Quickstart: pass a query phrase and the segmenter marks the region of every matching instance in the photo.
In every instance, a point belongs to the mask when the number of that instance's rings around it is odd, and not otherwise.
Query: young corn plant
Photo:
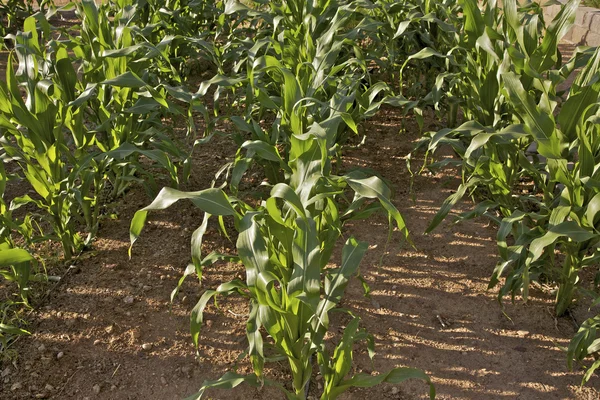
[[[566,143],[560,131],[541,130],[539,123],[548,125],[548,114],[552,113],[558,101],[557,87],[580,61],[573,61],[561,70],[555,69],[560,59],[558,42],[572,24],[577,2],[566,4],[545,32],[540,26],[540,9],[531,14],[529,5],[518,8],[514,1],[505,2],[503,12],[498,11],[493,2],[488,3],[482,12],[474,2],[466,1],[462,3],[465,11],[465,29],[462,47],[457,47],[455,54],[457,60],[466,59],[462,72],[468,80],[455,80],[448,93],[448,103],[460,104],[468,121],[458,128],[450,127],[427,135],[417,147],[427,149],[427,154],[433,154],[441,145],[450,145],[462,160],[463,183],[455,195],[450,196],[428,229],[433,229],[447,214],[455,203],[468,193],[485,200],[470,216],[479,215],[491,209],[498,210],[500,218],[510,216],[514,210],[538,210],[539,194],[548,202],[544,166],[539,164],[537,154],[551,158],[562,158]],[[516,188],[523,183],[533,184],[533,191],[515,195]],[[522,98],[524,93],[531,93],[525,104]],[[536,102],[540,109],[534,109]]]
[[[36,193],[35,198],[27,195],[12,199],[11,210],[31,202],[42,212],[41,219],[50,225],[51,231],[44,239],[57,239],[62,245],[65,258],[70,259],[73,254],[81,249],[83,242],[72,219],[80,214],[79,210],[90,200],[81,190],[82,171],[88,169],[91,158],[83,148],[72,142],[85,135],[81,119],[77,117],[77,111],[67,105],[65,99],[68,95],[69,78],[75,75],[70,64],[53,65],[42,60],[34,18],[28,18],[25,23],[25,32],[16,35],[16,53],[19,59],[19,68],[16,75],[12,66],[13,58],[8,59],[6,82],[0,83],[0,123],[3,138],[0,144],[8,157],[18,163],[25,178]],[[66,57],[66,50],[55,54],[59,60]],[[24,89],[26,99],[21,97]]]
[[[250,376],[228,373],[217,381],[205,382],[198,393],[190,398],[200,399],[206,390],[213,387],[230,388],[244,382],[253,385],[265,384],[279,387],[289,399],[305,399],[315,356],[324,378],[325,388],[321,399],[333,399],[352,386],[369,387],[382,382],[399,383],[410,378],[421,378],[430,384],[432,399],[435,393],[427,376],[421,371],[408,368],[397,368],[377,376],[359,374],[347,377],[352,365],[352,346],[355,341],[367,340],[372,356],[372,338],[357,327],[359,319],[355,317],[345,330],[344,337],[331,355],[327,350],[324,339],[329,327],[329,312],[337,308],[349,279],[356,274],[367,245],[352,238],[348,239],[342,251],[342,261],[339,268],[325,269],[330,260],[334,245],[340,235],[340,213],[332,199],[339,190],[319,192],[320,185],[314,177],[303,183],[295,192],[289,185],[281,183],[273,187],[270,198],[261,207],[254,209],[234,198],[228,198],[221,190],[213,189],[191,193],[185,193],[164,189],[152,205],[137,212],[132,223],[132,239],[137,238],[148,211],[167,207],[177,200],[187,198],[206,213],[219,216],[233,215],[239,235],[237,242],[238,258],[246,268],[246,282],[236,280],[222,284],[215,290],[209,290],[204,293],[192,312],[192,338],[197,346],[205,307],[214,296],[238,293],[250,300],[250,312],[247,323],[248,352],[255,374]],[[291,390],[263,376],[264,363],[274,357],[287,359],[292,377]],[[266,354],[261,327],[272,339],[273,354]],[[361,215],[353,203],[344,214],[349,217]],[[347,178],[348,182],[364,183],[357,179]],[[361,203],[361,195],[355,201]],[[301,199],[309,194],[307,201]]]
[[[72,104],[82,109],[95,137],[94,145],[105,155],[96,159],[102,166],[105,181],[110,182],[112,199],[121,194],[134,182],[142,183],[150,195],[155,195],[158,187],[155,178],[157,170],[165,170],[173,186],[179,183],[179,167],[182,163],[184,179],[189,173],[191,152],[184,151],[166,131],[164,121],[166,117],[186,114],[172,99],[179,100],[188,106],[188,135],[194,134],[193,111],[206,112],[198,97],[183,88],[180,77],[170,60],[171,49],[174,45],[174,36],[163,36],[158,43],[149,42],[146,31],[133,23],[138,15],[138,4],[132,1],[121,1],[115,10],[109,2],[99,7],[92,1],[85,0],[78,4],[78,13],[82,19],[80,37],[69,37],[68,44],[79,63],[80,80],[76,81],[77,95]],[[153,165],[148,168],[146,160],[151,160]],[[108,18],[114,11],[114,18]]]
[[[352,364],[352,343],[365,339],[372,350],[372,338],[358,328],[358,318],[354,318],[347,328],[343,340],[332,353],[328,352],[324,339],[329,327],[329,312],[336,309],[349,279],[358,273],[358,267],[367,245],[350,238],[342,249],[342,263],[338,269],[326,269],[341,234],[344,221],[365,217],[382,208],[402,232],[407,234],[403,219],[389,199],[390,191],[379,178],[356,171],[343,176],[331,175],[330,144],[324,128],[315,123],[307,134],[291,136],[290,158],[287,163],[278,155],[276,147],[249,143],[246,147],[268,155],[288,171],[285,181],[273,186],[268,200],[255,209],[218,189],[187,193],[165,188],[150,206],[137,212],[131,224],[132,243],[137,239],[144,224],[148,211],[167,208],[179,199],[189,199],[206,214],[204,222],[192,236],[192,258],[194,262],[186,271],[186,275],[196,272],[200,277],[205,265],[216,259],[240,260],[246,270],[246,281],[236,280],[221,284],[217,289],[205,291],[192,313],[191,329],[193,341],[197,346],[205,307],[214,296],[238,293],[250,300],[250,314],[247,323],[248,354],[255,372],[251,377],[230,373],[213,382],[206,382],[194,398],[200,398],[206,389],[213,387],[232,387],[241,383],[274,385],[284,391],[289,399],[305,399],[315,356],[325,381],[323,399],[333,399],[352,386],[368,387],[382,382],[399,383],[409,378],[429,379],[419,370],[398,368],[375,377],[363,374],[347,377]],[[200,251],[202,238],[209,215],[232,216],[239,234],[237,242],[238,257],[212,254],[202,259]],[[288,360],[292,378],[291,389],[265,378],[263,374],[264,363],[274,356]],[[262,329],[271,336],[274,354],[265,354]],[[354,191],[353,200],[344,199],[347,188]]]
[[[575,297],[581,269],[591,265],[596,261],[599,238],[595,226],[597,218],[597,203],[600,199],[596,185],[599,148],[598,114],[600,107],[600,86],[597,82],[600,77],[600,50],[596,49],[587,66],[579,75],[571,88],[569,96],[555,119],[549,114],[546,119],[540,117],[544,111],[533,104],[532,99],[523,91],[517,90],[511,95],[513,101],[519,101],[518,108],[528,125],[536,121],[540,142],[544,139],[546,148],[555,148],[554,157],[547,160],[548,181],[546,201],[539,213],[529,215],[517,210],[502,224],[512,227],[530,215],[536,226],[531,231],[523,232],[514,239],[518,245],[505,254],[503,262],[496,269],[494,277],[499,276],[513,268],[505,285],[505,291],[514,292],[521,289],[525,298],[531,277],[530,271],[538,269],[559,284],[556,300],[556,313],[561,316],[567,311]],[[558,273],[553,271],[557,250],[562,257],[562,265]],[[504,243],[507,234],[498,236]],[[558,151],[564,158],[555,155]]]

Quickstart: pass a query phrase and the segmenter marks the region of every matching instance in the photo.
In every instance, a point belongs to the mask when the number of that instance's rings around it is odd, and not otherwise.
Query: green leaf
[[[147,86],[145,82],[134,73],[130,71],[128,71],[114,78],[99,83],[102,84],[120,87],[137,88],[141,88]]]
[[[176,202],[183,199],[191,200],[196,207],[209,214],[214,215],[234,215],[235,211],[225,193],[220,189],[213,188],[195,192],[183,192],[172,188],[165,187],[160,192],[152,203],[148,206],[136,212],[130,224],[130,240],[132,246],[139,236],[145,223],[148,211],[161,210],[166,209]],[[131,246],[129,251],[131,256]]]
[[[373,376],[373,375],[361,373],[356,375],[351,378],[341,382],[339,385],[332,390],[330,400],[334,400],[341,394],[351,387],[372,387],[380,384],[384,382],[395,384],[401,383],[409,379],[418,379],[423,380],[429,384],[430,390],[429,389],[430,399],[434,399],[436,393],[433,384],[428,376],[421,369],[407,368],[395,368],[385,373]]]
[[[11,266],[22,263],[34,260],[34,259],[26,250],[18,248],[14,248],[12,249],[4,249],[0,250],[0,266],[4,267]]]

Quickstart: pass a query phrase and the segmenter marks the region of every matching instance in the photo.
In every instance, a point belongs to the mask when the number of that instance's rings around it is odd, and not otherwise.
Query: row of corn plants
[[[28,306],[31,280],[45,280],[43,263],[35,261],[52,255],[37,253],[42,242],[59,242],[63,251],[59,253],[67,262],[92,245],[101,220],[110,210],[109,204],[124,193],[134,184],[141,184],[150,196],[154,196],[164,181],[176,186],[189,175],[191,155],[197,141],[206,132],[197,132],[195,120],[208,116],[202,100],[204,93],[193,93],[184,85],[175,62],[180,44],[175,37],[155,32],[166,27],[147,24],[138,9],[144,5],[136,1],[122,0],[97,5],[94,1],[85,0],[79,3],[27,16],[19,30],[6,36],[11,49],[6,67],[6,77],[0,83],[0,156],[2,160],[0,194],[0,271],[5,279],[16,283],[15,302]],[[76,12],[77,25],[66,28],[56,28],[51,23],[62,11]],[[186,121],[187,131],[182,143],[174,138],[166,120],[176,118]],[[1,350],[5,350],[11,335],[25,332],[2,322],[0,334],[6,333]],[[7,197],[5,189],[7,185],[26,187],[25,194]]]
[[[425,165],[433,170],[453,163],[462,169],[462,184],[444,203],[426,231],[435,229],[463,197],[469,196],[476,200],[475,208],[458,216],[459,221],[484,215],[498,224],[497,242],[500,260],[493,272],[489,287],[501,286],[498,296],[500,302],[507,295],[527,299],[532,283],[556,285],[555,313],[558,317],[568,313],[576,300],[592,299],[590,307],[598,304],[598,242],[597,218],[598,202],[596,178],[599,162],[597,145],[599,105],[600,49],[579,47],[569,61],[562,60],[558,42],[573,24],[579,1],[572,1],[564,5],[553,21],[543,21],[543,9],[533,3],[519,4],[515,1],[503,1],[502,9],[491,0],[480,6],[476,2],[462,1],[465,24],[455,37],[455,47],[445,54],[432,48],[431,53],[446,60],[446,69],[431,89],[430,95],[420,101],[418,107],[431,106],[447,118],[448,128],[426,134],[417,147],[432,156],[441,147],[450,145],[460,160],[443,160]],[[584,322],[566,350],[569,367],[600,350],[599,320],[597,316]],[[581,280],[582,270],[591,268],[597,272],[592,286]],[[597,360],[587,369],[582,382],[587,382],[600,364]],[[564,92],[564,82],[575,72],[575,82]],[[464,121],[458,128],[460,117]]]
[[[249,303],[246,327],[247,351],[254,373],[248,376],[229,372],[217,380],[204,382],[198,393],[190,398],[201,398],[209,388],[232,388],[244,383],[256,386],[269,385],[281,389],[289,399],[306,399],[315,364],[324,380],[321,399],[334,399],[351,387],[370,387],[383,382],[400,383],[409,378],[418,378],[430,383],[430,397],[436,395],[431,382],[422,371],[409,368],[396,368],[378,375],[351,374],[356,343],[365,341],[370,357],[374,355],[373,337],[360,326],[360,317],[338,307],[349,280],[359,273],[359,266],[368,244],[351,237],[345,240],[340,264],[332,269],[334,250],[341,239],[345,221],[366,218],[380,210],[390,218],[390,231],[395,226],[408,240],[408,232],[402,217],[390,200],[391,191],[381,178],[360,169],[344,174],[335,168],[343,145],[361,120],[375,114],[389,88],[383,83],[373,85],[363,84],[369,77],[367,64],[356,41],[363,33],[361,27],[367,24],[367,16],[360,8],[369,4],[360,1],[336,2],[291,0],[275,4],[224,2],[223,19],[214,23],[215,40],[203,44],[218,72],[209,82],[219,84],[215,99],[226,96],[236,104],[228,117],[238,130],[234,137],[241,146],[231,168],[228,194],[223,186],[189,193],[165,187],[150,206],[137,212],[131,224],[132,244],[138,239],[149,212],[173,206],[178,200],[188,200],[205,213],[202,223],[192,236],[192,262],[183,277],[195,274],[201,279],[204,269],[218,260],[242,263],[246,273],[245,280],[235,279],[203,292],[191,315],[191,330],[194,343],[200,344],[204,310],[211,300],[219,296],[237,295]],[[202,239],[211,217],[216,217],[224,231],[224,218],[231,218],[237,231],[236,254],[202,254]],[[262,185],[270,187],[269,195],[255,206],[244,201],[238,185],[253,162],[262,167],[266,180]],[[274,360],[287,360],[290,372],[290,382],[277,382],[263,375],[265,363]],[[330,316],[334,312],[349,313],[350,319],[337,346],[325,339],[331,331]],[[227,36],[227,45],[223,46],[219,39]]]

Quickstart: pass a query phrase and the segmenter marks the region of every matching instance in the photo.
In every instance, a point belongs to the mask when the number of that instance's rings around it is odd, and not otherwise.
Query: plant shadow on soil
[[[444,199],[459,182],[454,170],[416,176],[413,202],[404,158],[419,135],[413,120],[406,124],[408,133],[398,134],[403,119],[397,110],[385,109],[363,126],[368,137],[364,146],[346,151],[340,168],[371,167],[389,181],[395,194],[395,203],[406,219],[415,248],[409,246],[396,231],[388,244],[388,222],[382,215],[346,226],[345,236],[353,235],[372,244],[360,270],[371,289],[371,298],[365,298],[359,281],[353,280],[342,303],[362,318],[362,325],[375,336],[377,353],[372,365],[363,347],[356,350],[356,372],[382,372],[397,366],[421,367],[433,378],[440,399],[598,399],[598,380],[580,389],[581,371],[567,372],[565,355],[555,344],[566,345],[575,331],[569,320],[552,318],[552,295],[535,290],[528,304],[505,302],[504,314],[496,299],[496,290],[487,291],[488,279],[496,263],[495,228],[482,219],[454,225],[446,222],[428,236],[422,233]],[[195,392],[205,379],[214,379],[233,368],[242,373],[252,373],[247,360],[237,360],[244,347],[246,303],[236,296],[219,301],[220,308],[207,307],[206,323],[201,334],[198,360],[189,335],[189,312],[203,290],[243,275],[242,266],[224,263],[206,269],[201,287],[194,278],[188,278],[173,305],[168,299],[189,260],[189,241],[192,233],[200,224],[203,216],[187,202],[152,215],[129,260],[129,223],[135,211],[151,202],[140,190],[132,190],[116,204],[118,219],[104,221],[92,252],[76,263],[79,273],[70,273],[33,316],[32,336],[20,339],[15,346],[19,356],[13,364],[4,362],[0,399],[50,398],[55,399],[180,399]],[[224,138],[217,138],[198,149],[189,191],[207,188],[220,165],[235,154],[235,147]],[[426,385],[413,380],[394,389],[389,383],[370,389],[353,389],[340,398],[426,399]],[[243,385],[231,391],[210,391],[208,399],[278,399],[284,396],[272,388],[257,389]],[[213,223],[205,237],[205,254],[213,250],[232,252],[236,243],[219,235]],[[268,377],[287,382],[287,367],[282,363],[273,363],[267,370]],[[334,331],[344,325],[344,317],[335,316],[332,321]],[[310,394],[317,396],[319,382],[313,379]],[[581,323],[586,310],[576,310]],[[341,259],[338,248],[334,261]]]

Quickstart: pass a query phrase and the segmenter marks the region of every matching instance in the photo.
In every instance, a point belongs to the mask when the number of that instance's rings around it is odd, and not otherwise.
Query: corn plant
[[[250,312],[247,324],[248,353],[256,375],[245,376],[229,373],[217,381],[205,382],[199,392],[190,398],[201,398],[206,389],[213,387],[233,387],[240,383],[273,385],[284,391],[288,399],[304,399],[312,372],[312,359],[316,355],[326,384],[322,399],[334,399],[351,386],[368,387],[382,382],[399,383],[409,378],[420,378],[429,382],[429,378],[420,371],[407,368],[398,368],[375,377],[361,373],[346,379],[352,364],[352,343],[363,338],[370,344],[373,340],[363,331],[358,332],[358,318],[354,318],[346,329],[343,340],[330,356],[325,346],[324,338],[329,326],[328,312],[335,309],[351,276],[356,274],[367,245],[349,238],[342,251],[342,264],[334,270],[324,269],[330,259],[335,242],[342,233],[335,227],[340,225],[338,210],[331,197],[340,190],[319,192],[315,177],[310,177],[295,191],[283,182],[273,187],[270,199],[255,210],[234,198],[229,198],[220,190],[216,189],[187,193],[164,189],[153,203],[137,213],[132,222],[132,240],[136,239],[142,227],[148,211],[167,207],[178,200],[187,198],[206,213],[220,216],[233,215],[239,234],[237,242],[238,256],[246,269],[246,282],[236,280],[222,284],[215,290],[209,290],[204,293],[192,312],[192,338],[197,346],[205,307],[214,296],[237,293],[250,300]],[[292,376],[292,390],[263,377],[264,362],[275,355],[288,360]],[[272,337],[276,353],[272,355],[265,354],[261,327]],[[346,178],[358,187],[373,187],[358,179]],[[357,214],[356,204],[351,204],[345,214]],[[360,195],[354,202],[362,203]],[[306,195],[311,195],[306,201],[301,200]],[[431,398],[435,394],[431,385]],[[326,277],[321,283],[321,273]]]
[[[450,86],[448,102],[455,105],[460,104],[468,121],[456,129],[451,127],[427,134],[416,148],[426,148],[432,155],[441,145],[450,145],[462,159],[463,182],[458,191],[447,200],[428,230],[433,229],[445,216],[454,204],[468,192],[487,201],[479,206],[479,211],[470,215],[480,214],[494,208],[498,209],[500,218],[508,216],[516,209],[526,210],[538,207],[536,193],[543,193],[547,202],[548,198],[543,169],[539,164],[535,153],[552,158],[562,157],[567,144],[560,131],[550,133],[539,129],[538,123],[549,125],[547,114],[552,112],[558,101],[557,87],[573,70],[574,60],[561,70],[556,69],[559,59],[558,42],[572,24],[577,2],[570,3],[564,7],[542,36],[539,9],[529,15],[531,5],[518,8],[515,2],[504,2],[504,12],[499,12],[492,1],[482,11],[471,1],[464,1],[466,23],[462,47],[455,51],[456,60],[466,56],[462,73],[468,80],[457,80]],[[533,180],[533,195],[515,196],[516,186]],[[522,92],[532,92],[525,105],[520,98]],[[534,103],[539,104],[539,110],[534,110]],[[457,119],[449,117],[450,122]]]
[[[0,36],[4,37],[10,33],[14,33],[21,28],[25,19],[34,13],[34,2],[31,0],[8,0],[8,1],[0,3]],[[6,42],[0,44],[0,50],[4,46]],[[44,3],[48,1],[42,1],[40,5],[43,8]]]
[[[245,377],[229,373],[216,382],[205,382],[196,399],[209,387],[231,387],[242,382],[272,384],[284,390],[289,398],[305,399],[307,384],[312,373],[312,358],[316,355],[327,386],[322,398],[332,399],[351,386],[371,386],[384,381],[398,383],[410,377],[428,378],[420,372],[409,369],[396,369],[375,378],[359,374],[346,380],[352,361],[352,342],[363,339],[370,343],[372,339],[358,328],[358,317],[348,326],[344,341],[332,353],[328,353],[323,340],[329,326],[328,314],[339,302],[349,279],[356,272],[367,245],[350,238],[344,247],[340,269],[326,269],[336,243],[340,237],[343,221],[365,217],[382,208],[402,232],[407,234],[403,219],[389,199],[389,190],[379,178],[355,171],[343,176],[332,175],[330,151],[333,135],[315,121],[307,134],[290,136],[289,161],[283,158],[275,146],[259,141],[247,143],[245,148],[277,163],[286,172],[283,181],[272,187],[270,198],[256,209],[217,189],[188,193],[165,188],[151,205],[137,212],[131,224],[132,243],[138,238],[149,210],[165,209],[179,199],[189,199],[206,214],[205,220],[192,237],[192,258],[194,262],[183,277],[195,272],[200,276],[205,265],[219,258],[241,261],[246,269],[246,282],[235,280],[205,292],[192,312],[192,338],[197,346],[205,307],[214,296],[236,293],[249,298],[251,310],[247,324],[248,352],[256,375]],[[237,242],[238,257],[211,255],[201,258],[201,241],[210,215],[232,216],[239,234]],[[264,354],[261,327],[271,336],[278,355],[288,360],[292,375],[292,391],[263,377],[264,362],[270,357]],[[349,188],[355,192],[353,200],[345,199],[344,193]],[[379,202],[372,204],[370,198]]]
[[[28,304],[29,286],[29,282],[32,268],[32,264],[36,262],[35,260],[26,250],[12,247],[10,243],[0,240],[0,275],[6,281],[16,283],[21,300],[18,304]],[[17,336],[30,334],[27,330],[18,327],[13,325],[14,314],[11,312],[13,307],[16,303],[10,300],[1,302],[0,319],[0,357],[4,355],[11,341]]]
[[[179,163],[185,164],[184,177],[188,176],[190,153],[185,151],[167,134],[163,120],[167,117],[185,115],[185,111],[173,102],[173,98],[185,102],[188,107],[188,135],[194,134],[193,115],[194,110],[205,111],[199,100],[181,87],[181,80],[168,55],[175,39],[171,36],[164,36],[158,44],[149,42],[143,29],[133,23],[138,11],[132,1],[122,2],[123,8],[118,9],[113,20],[108,19],[111,4],[104,4],[99,8],[92,0],[79,3],[78,12],[82,19],[80,38],[70,37],[67,45],[72,49],[80,65],[81,79],[77,84],[78,95],[72,104],[83,109],[88,123],[94,125],[95,145],[106,155],[103,160],[105,173],[113,188],[113,197],[122,193],[134,181],[142,183],[150,194],[156,194],[157,186],[155,181],[156,169],[150,169],[141,162],[142,156],[150,159],[161,169],[167,172],[172,184],[179,184]]]
[[[80,183],[80,171],[86,169],[91,158],[80,148],[71,151],[65,131],[72,133],[75,140],[82,134],[83,128],[81,119],[63,102],[68,92],[68,83],[62,80],[71,76],[66,68],[58,75],[56,84],[49,76],[49,65],[39,59],[41,52],[33,18],[28,18],[26,22],[26,32],[18,34],[16,38],[16,52],[19,58],[19,68],[17,72],[23,81],[21,86],[13,69],[11,56],[7,68],[7,83],[0,83],[1,114],[3,137],[2,146],[7,155],[20,165],[25,178],[38,195],[35,199],[27,195],[14,199],[11,206],[13,209],[27,203],[32,203],[43,212],[41,216],[52,228],[52,236],[62,243],[64,252],[67,259],[80,249],[83,242],[71,220],[74,215],[78,215],[78,202],[87,202],[85,195],[77,197],[74,190]],[[59,60],[67,55],[65,51],[57,53]],[[21,87],[26,93],[26,101],[22,98]],[[63,63],[60,68],[67,66]]]

